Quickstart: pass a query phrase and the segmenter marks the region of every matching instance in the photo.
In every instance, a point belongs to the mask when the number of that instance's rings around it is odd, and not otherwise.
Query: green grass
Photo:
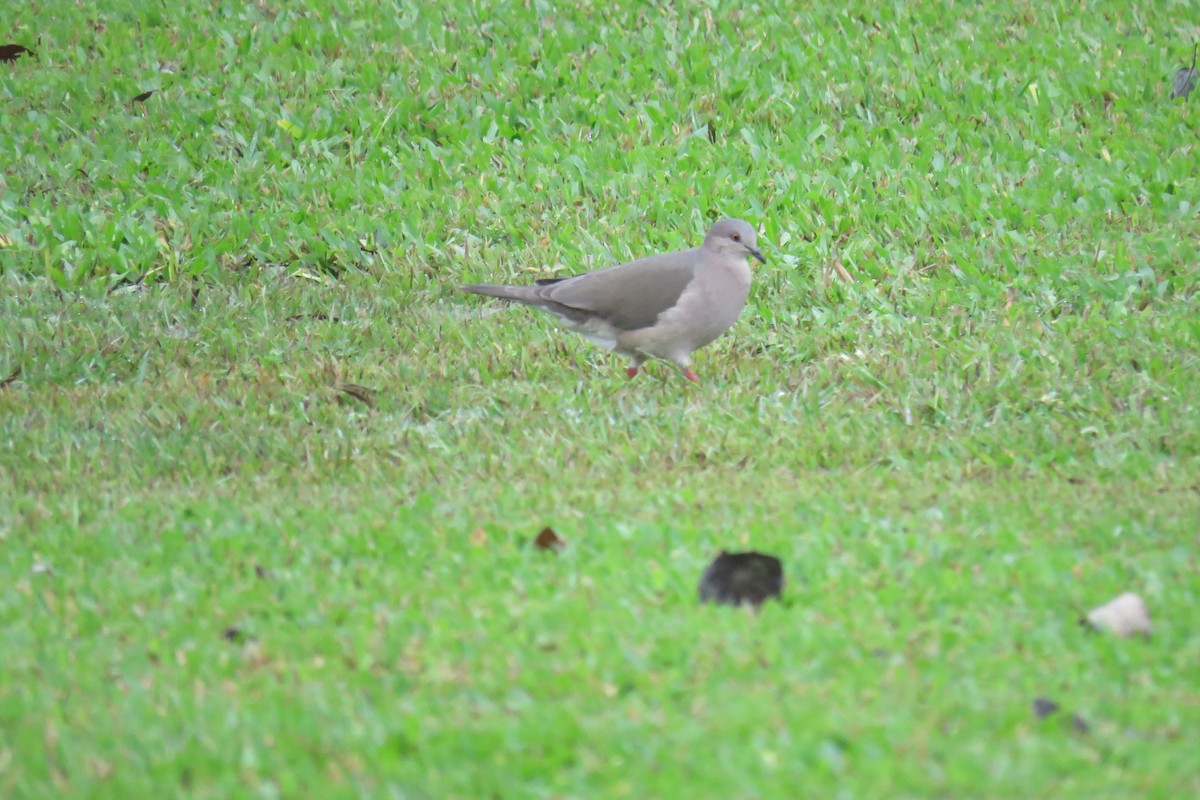
[[[1197,539],[1200,510],[1200,194],[1196,102],[1167,102],[1171,75],[1188,61],[1200,28],[1188,3],[599,4],[367,3],[26,3],[4,34],[39,54],[0,67],[0,378],[21,372],[0,390],[0,797],[764,798],[1185,797],[1200,794]],[[620,363],[534,314],[455,293],[455,284],[569,273],[696,242],[712,219],[730,214],[755,224],[768,257],[739,325],[696,357],[697,388],[660,363],[628,382]],[[697,604],[699,574],[719,549],[762,549],[784,560],[788,589],[758,615]],[[1144,596],[1156,620],[1152,640],[1122,640],[1080,630],[1078,615],[1128,589]],[[530,548],[543,524],[569,541],[558,556]],[[1041,694],[1064,705],[1058,717],[1036,721],[1029,706]]]

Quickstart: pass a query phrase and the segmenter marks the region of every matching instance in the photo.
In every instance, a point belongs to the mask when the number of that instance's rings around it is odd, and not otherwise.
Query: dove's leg
[[[626,371],[629,378],[634,378],[639,372],[641,366],[644,362],[645,358],[640,354],[632,354],[630,364]]]

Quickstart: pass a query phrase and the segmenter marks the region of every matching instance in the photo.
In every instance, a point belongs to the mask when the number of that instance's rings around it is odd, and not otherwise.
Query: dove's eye
[[[731,234],[731,239],[736,242],[740,242],[741,240],[740,234],[736,233]]]

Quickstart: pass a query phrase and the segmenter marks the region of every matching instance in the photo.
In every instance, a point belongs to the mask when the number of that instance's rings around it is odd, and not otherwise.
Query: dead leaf
[[[286,317],[284,321],[293,322],[305,320],[341,322],[337,316],[331,317],[325,314],[319,313],[296,314]]]
[[[1194,45],[1193,56],[1191,67],[1187,68],[1182,68],[1176,72],[1172,84],[1172,91],[1170,96],[1171,100],[1181,97],[1186,99],[1194,87],[1197,75],[1196,65],[1197,55],[1197,50],[1200,49],[1200,44]]]
[[[30,57],[36,57],[36,53],[28,48],[17,44],[5,44],[0,46],[0,61],[15,61],[23,55],[27,55]]]
[[[340,383],[337,388],[339,393],[359,401],[370,408],[374,408],[377,390],[357,384],[351,383]]]
[[[1036,697],[1033,702],[1033,711],[1035,718],[1040,720],[1045,719],[1057,713],[1062,707],[1054,700],[1044,697]],[[1087,734],[1090,730],[1090,725],[1081,715],[1076,713],[1071,716],[1069,724],[1072,731],[1078,734]]]
[[[1195,68],[1183,68],[1178,71],[1174,77],[1172,86],[1171,99],[1176,99],[1181,97],[1186,99],[1194,88],[1197,73]]]
[[[99,780],[103,780],[112,776],[114,772],[114,768],[112,764],[96,756],[89,756],[87,760],[88,771],[93,779]]]
[[[718,604],[735,605],[748,604],[757,609],[767,598],[780,598],[784,582],[782,563],[778,558],[757,552],[730,553],[722,551],[702,575],[699,590],[701,603],[714,602]]]
[[[559,537],[553,529],[547,526],[543,528],[534,541],[535,548],[539,550],[551,550],[556,551],[561,549],[566,546],[566,541]]]
[[[469,540],[472,545],[478,547],[482,547],[486,545],[488,540],[487,534],[482,527],[478,527],[473,530],[469,536]]]
[[[22,372],[22,368],[19,364],[11,374],[6,377],[7,378],[0,379],[0,388],[6,387],[15,382]]]
[[[271,660],[271,656],[259,642],[251,640],[245,643],[242,648],[242,655],[246,663],[252,668],[261,668],[267,666]]]
[[[841,258],[835,258],[833,264],[834,269],[840,280],[846,283],[853,283],[854,281],[851,275],[844,267],[840,259]]]
[[[135,104],[138,103],[143,103],[147,100],[154,94],[156,90],[148,90],[132,98],[131,103]]]
[[[1033,711],[1036,718],[1043,719],[1058,711],[1060,707],[1058,703],[1048,698],[1042,697],[1037,697],[1033,702]]]

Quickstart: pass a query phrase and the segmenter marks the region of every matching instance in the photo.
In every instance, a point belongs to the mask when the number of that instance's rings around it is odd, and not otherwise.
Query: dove
[[[554,315],[564,327],[578,333],[594,343],[629,358],[628,377],[635,377],[646,360],[657,359],[674,364],[689,381],[700,382],[691,365],[691,354],[715,340],[733,326],[746,303],[751,283],[750,257],[765,263],[754,228],[741,219],[722,219],[711,226],[700,248],[661,254],[569,277],[537,280],[533,286],[478,284],[460,286],[460,290],[531,306]]]

